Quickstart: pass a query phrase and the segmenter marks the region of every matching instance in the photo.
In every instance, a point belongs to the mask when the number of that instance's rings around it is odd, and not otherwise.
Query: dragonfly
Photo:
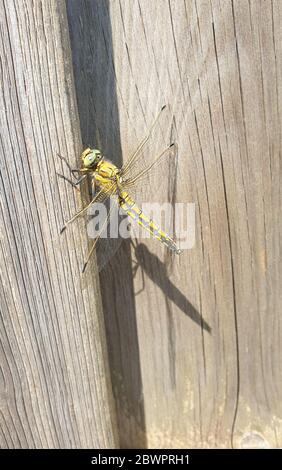
[[[154,168],[158,171],[161,161],[173,148],[175,144],[171,143],[154,158],[144,168],[144,162],[140,161],[143,150],[150,138],[166,106],[163,106],[152,123],[147,134],[139,144],[135,151],[124,165],[120,168],[118,167],[105,157],[100,150],[88,147],[81,153],[81,166],[79,169],[75,168],[71,168],[66,158],[58,154],[61,160],[65,162],[69,169],[74,180],[72,180],[59,173],[57,175],[70,183],[73,187],[78,188],[87,177],[90,177],[94,194],[89,203],[66,222],[61,231],[62,234],[68,226],[84,214],[96,203],[104,202],[110,198],[115,198],[120,209],[132,220],[138,224],[149,233],[154,238],[167,247],[167,249],[178,255],[182,252],[172,237],[158,226],[151,218],[146,215],[137,203],[132,195],[133,190],[138,183],[146,181],[146,179],[152,172]],[[93,241],[81,272],[84,273],[91,257],[99,241],[99,234]],[[110,210],[104,221],[100,230],[100,235],[109,222],[111,212]]]

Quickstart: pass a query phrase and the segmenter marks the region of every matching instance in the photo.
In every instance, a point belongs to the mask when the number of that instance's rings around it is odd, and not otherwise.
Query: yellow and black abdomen
[[[174,252],[180,255],[181,251],[177,246],[174,240],[157,226],[154,221],[144,214],[143,212],[129,195],[127,192],[123,191],[119,197],[119,205],[126,213],[130,217],[146,230],[149,231],[152,236],[157,239],[164,244],[168,248]]]

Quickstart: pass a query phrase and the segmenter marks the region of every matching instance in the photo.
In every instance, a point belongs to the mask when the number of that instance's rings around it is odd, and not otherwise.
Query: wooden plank
[[[61,161],[56,157],[56,152],[66,155],[74,167],[82,148],[74,89],[65,2],[54,0],[15,2],[1,0],[1,63],[1,80],[0,103],[1,110],[0,189],[0,269],[1,341],[0,448],[75,448],[112,447],[116,445],[115,422],[109,385],[104,323],[101,314],[99,285],[94,271],[88,273],[88,283],[82,285],[80,272],[87,249],[87,238],[84,228],[79,224],[60,238],[59,232],[64,220],[73,215],[81,203],[79,195],[62,180],[58,180],[56,172],[63,172]]]
[[[113,1],[107,2],[68,1],[68,8],[76,83],[83,141],[101,145],[103,151],[118,164],[134,150],[156,112],[165,101],[171,104],[176,123],[179,161],[179,177],[177,187],[177,202],[196,202],[196,243],[193,249],[182,254],[169,274],[166,268],[164,250],[155,243],[141,244],[134,254],[127,241],[101,276],[104,310],[106,319],[112,378],[117,406],[121,443],[123,447],[208,447],[281,446],[281,371],[279,366],[281,354],[281,257],[281,211],[281,83],[282,14],[280,1],[172,0]],[[131,270],[132,260],[137,258],[140,268],[134,279]],[[137,295],[142,286],[142,271],[145,278],[145,289]]]

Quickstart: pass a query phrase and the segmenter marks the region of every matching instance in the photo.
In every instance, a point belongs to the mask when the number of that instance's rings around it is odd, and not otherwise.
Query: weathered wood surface
[[[281,356],[281,210],[281,180],[282,6],[281,1],[215,0],[138,0],[85,1],[71,0],[67,2],[77,94],[83,142],[101,145],[104,152],[118,164],[130,154],[146,130],[153,116],[165,101],[171,104],[175,117],[179,150],[179,180],[177,186],[177,201],[196,202],[196,244],[194,249],[184,253],[169,275],[164,264],[164,251],[157,243],[141,244],[134,254],[127,241],[100,277],[106,323],[112,380],[117,407],[121,446],[162,447],[262,447],[282,445]],[[131,264],[137,257],[141,267],[133,280]],[[145,277],[145,289],[135,296],[142,286],[142,269]]]
[[[0,156],[0,272],[1,344],[0,441],[1,448],[112,447],[116,445],[114,418],[111,407],[104,325],[101,315],[99,287],[93,270],[89,275],[88,283],[82,291],[80,271],[87,248],[87,237],[80,224],[60,238],[59,233],[62,222],[75,212],[80,203],[79,198],[68,184],[57,178],[55,171],[62,172],[62,166],[55,152],[67,155],[73,166],[81,150],[81,141],[74,89],[68,27],[65,2],[52,0],[1,1],[0,8],[0,74],[1,143]]]

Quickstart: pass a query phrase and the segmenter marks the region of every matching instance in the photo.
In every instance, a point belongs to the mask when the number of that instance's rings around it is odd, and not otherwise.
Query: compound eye
[[[95,160],[95,157],[93,153],[89,153],[89,154],[85,156],[84,161],[84,163],[83,161],[85,167],[91,167],[93,164]]]

